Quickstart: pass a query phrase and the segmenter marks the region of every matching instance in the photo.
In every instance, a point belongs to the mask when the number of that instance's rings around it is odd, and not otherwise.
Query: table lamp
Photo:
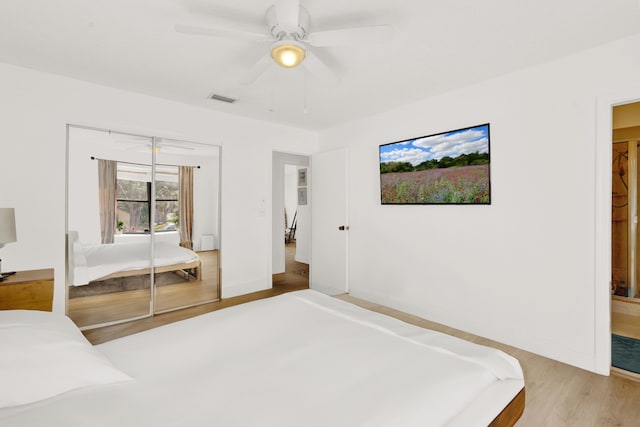
[[[7,243],[17,242],[16,232],[15,219],[15,212],[14,208],[0,208],[0,249]],[[0,281],[9,275],[14,273],[2,273],[1,262],[0,258]]]

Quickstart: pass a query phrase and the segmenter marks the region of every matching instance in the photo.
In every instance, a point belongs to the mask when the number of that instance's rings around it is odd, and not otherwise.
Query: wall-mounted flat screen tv
[[[471,127],[385,144],[379,146],[381,204],[465,204],[474,205],[491,203],[490,178],[490,126],[488,123]]]

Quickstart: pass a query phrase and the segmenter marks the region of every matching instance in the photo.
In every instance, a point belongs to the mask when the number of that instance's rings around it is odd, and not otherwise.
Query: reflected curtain
[[[192,235],[193,221],[193,172],[194,168],[189,166],[179,166],[179,217],[178,226],[180,238],[180,246],[190,249],[193,249]]]
[[[99,189],[99,211],[101,234],[101,242],[104,244],[114,243],[114,239],[116,220],[116,204],[117,182],[117,161],[98,159]]]

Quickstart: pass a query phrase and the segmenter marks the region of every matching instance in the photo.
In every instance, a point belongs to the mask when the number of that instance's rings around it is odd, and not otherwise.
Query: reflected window
[[[178,200],[179,188],[177,178],[177,167],[176,170],[176,182],[162,181],[156,181],[156,201],[155,232],[169,231],[173,231],[177,230],[179,206]]]
[[[116,221],[118,231],[127,234],[149,233],[150,227],[152,190],[151,179],[151,168],[145,165],[133,165],[119,162],[117,173],[117,194],[116,198],[117,204]],[[155,188],[155,219],[154,230],[158,232],[173,231],[177,230],[179,206],[178,199],[179,190],[178,181],[178,168],[174,166],[164,166],[156,168],[156,176],[162,179],[156,179]]]

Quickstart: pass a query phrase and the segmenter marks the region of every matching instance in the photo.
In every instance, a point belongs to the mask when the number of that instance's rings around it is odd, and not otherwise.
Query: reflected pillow
[[[0,312],[0,408],[25,404],[48,398],[71,390],[94,385],[107,384],[131,380],[129,376],[114,367],[109,360],[90,344],[71,320],[63,315],[48,312],[27,310],[5,310]]]

